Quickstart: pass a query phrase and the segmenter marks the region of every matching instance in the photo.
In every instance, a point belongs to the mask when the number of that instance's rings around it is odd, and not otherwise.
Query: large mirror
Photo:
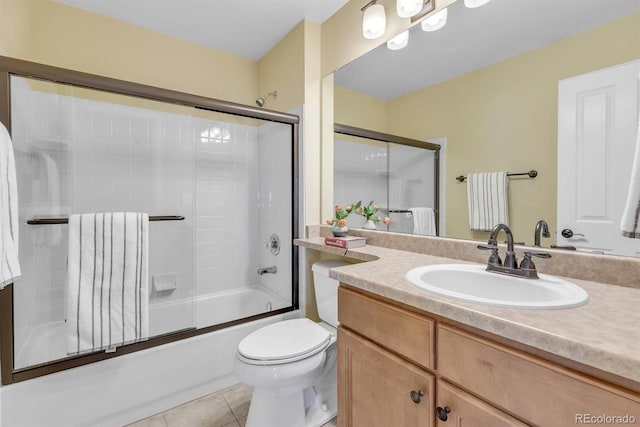
[[[533,246],[536,226],[540,219],[549,224],[550,237],[545,237],[540,226],[540,246],[556,246],[593,252],[640,256],[640,239],[626,239],[621,249],[616,243],[596,241],[596,235],[620,235],[620,214],[612,210],[623,209],[630,178],[638,124],[638,72],[640,68],[640,3],[636,0],[493,0],[481,7],[469,9],[460,0],[447,7],[447,24],[437,31],[426,32],[418,25],[409,30],[409,45],[401,50],[391,50],[384,44],[337,71],[334,77],[334,122],[424,141],[437,142],[441,147],[440,213],[445,217],[440,232],[441,236],[487,241],[488,232],[471,230],[468,205],[467,182],[456,179],[473,173],[504,172],[519,174],[508,178],[508,203],[509,223],[518,242]],[[635,75],[630,83],[612,92],[604,74],[623,68]],[[562,148],[563,140],[572,130],[574,139],[585,139],[593,145],[572,152]],[[575,100],[573,115],[558,107],[562,96]],[[614,177],[619,180],[617,194],[611,194],[605,187]],[[626,115],[621,126],[609,113],[621,111]],[[590,85],[595,75],[597,90],[584,89],[584,76]],[[572,224],[559,210],[568,210],[578,221]],[[609,228],[593,231],[590,227],[606,223]],[[538,172],[534,179],[526,174],[533,170]]]

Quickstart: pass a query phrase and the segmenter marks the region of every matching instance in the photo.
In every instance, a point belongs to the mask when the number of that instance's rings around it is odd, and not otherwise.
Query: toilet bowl
[[[239,343],[235,365],[235,373],[239,380],[254,387],[246,427],[319,427],[337,415],[337,370],[336,361],[337,293],[338,282],[328,277],[328,269],[347,264],[333,259],[315,263],[312,267],[319,315],[323,321],[317,323],[305,318],[286,320],[266,326],[251,333]]]

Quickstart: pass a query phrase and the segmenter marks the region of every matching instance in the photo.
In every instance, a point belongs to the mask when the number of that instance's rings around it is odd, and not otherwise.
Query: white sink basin
[[[544,274],[539,274],[539,279],[526,279],[485,271],[486,266],[467,264],[441,264],[417,267],[411,270],[405,275],[409,281],[420,288],[438,295],[455,298],[473,303],[513,308],[536,309],[547,309],[570,308],[585,304],[588,300],[588,294],[584,289],[568,281]]]

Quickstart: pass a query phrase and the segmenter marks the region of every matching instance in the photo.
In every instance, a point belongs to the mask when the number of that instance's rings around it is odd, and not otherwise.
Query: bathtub
[[[185,299],[151,304],[149,316],[150,335],[155,336],[190,328],[195,324],[199,328],[215,325],[286,307],[290,305],[287,301],[261,287],[248,287],[217,292],[199,296],[195,299]]]
[[[158,336],[174,332],[193,328],[194,324],[199,328],[216,325],[289,306],[290,304],[278,296],[261,287],[246,287],[198,296],[196,299],[185,299],[151,303],[149,307],[149,332],[151,337]],[[66,357],[66,333],[64,321],[55,321],[48,323],[40,324],[33,328],[25,344],[17,353],[15,363],[16,369],[32,366]]]
[[[235,353],[240,340],[253,331],[276,321],[300,317],[300,311],[293,311],[229,327],[205,334],[22,382],[0,388],[0,426],[40,427],[44,425],[55,427],[64,426],[119,427],[237,383],[233,373]],[[192,300],[150,305],[150,329],[153,321],[177,316],[171,322],[174,327],[176,318],[195,320],[197,325],[213,325],[288,306],[287,302],[260,287],[251,287],[205,295],[198,298],[194,305]],[[56,332],[50,329],[46,341],[55,346],[64,348],[64,339],[54,338],[63,329],[58,323]],[[168,326],[158,324],[156,332]]]

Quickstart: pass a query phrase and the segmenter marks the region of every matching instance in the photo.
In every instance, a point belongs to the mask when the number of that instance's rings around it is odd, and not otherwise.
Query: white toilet
[[[251,333],[240,342],[235,363],[235,372],[240,381],[253,386],[254,390],[245,427],[319,427],[337,415],[337,376],[336,355],[337,293],[338,282],[328,277],[328,269],[348,264],[337,260],[324,260],[314,264],[312,268],[314,278],[317,306],[321,322],[316,323],[306,318],[293,319],[274,323]]]

